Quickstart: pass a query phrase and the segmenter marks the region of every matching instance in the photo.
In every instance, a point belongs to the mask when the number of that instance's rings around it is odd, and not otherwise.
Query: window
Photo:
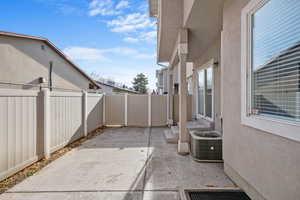
[[[204,81],[205,83],[205,75],[204,77],[205,73],[204,70],[202,70],[198,72],[198,113],[203,116],[204,116],[204,104],[205,102],[204,103],[205,86]]]
[[[189,77],[187,80],[188,90],[188,94],[191,95],[193,94],[193,88],[192,77]]]
[[[242,13],[242,96],[243,104],[242,111],[242,122],[244,123],[266,131],[294,138],[293,130],[299,131],[300,119],[300,17],[299,13],[300,7],[300,0],[251,0]],[[281,125],[278,123],[293,124],[293,127]],[[269,120],[271,123],[265,123],[260,120]],[[280,127],[276,131],[276,125]],[[300,135],[295,137],[300,139]],[[295,130],[296,126],[299,129]],[[283,133],[284,131],[289,133]]]
[[[263,114],[271,117],[286,118],[290,120],[300,120],[300,44],[300,17],[299,13],[300,7],[300,0],[270,0],[261,8],[253,14],[252,27],[252,83],[252,114]]]
[[[213,117],[213,72],[212,67],[198,71],[198,114],[202,117],[209,118],[207,119],[212,119]]]
[[[212,80],[213,82],[212,75],[213,75],[212,72],[212,68],[207,68],[209,69],[205,70],[206,74],[206,80],[205,97],[205,103],[206,101],[205,106],[206,116],[210,118],[212,118],[212,90],[213,84]]]

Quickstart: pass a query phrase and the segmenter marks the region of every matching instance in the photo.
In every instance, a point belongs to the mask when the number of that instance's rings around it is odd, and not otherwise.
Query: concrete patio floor
[[[0,200],[64,200],[71,199],[80,200],[84,199],[119,200],[174,200],[179,199],[178,189],[183,188],[190,189],[193,188],[205,188],[213,186],[218,187],[235,187],[228,177],[223,173],[223,165],[220,163],[198,163],[192,160],[191,156],[181,156],[176,153],[177,144],[167,144],[164,139],[163,135],[165,128],[108,128],[103,134],[85,142],[79,147],[69,152],[46,167],[36,174],[17,185],[4,194],[0,195]]]

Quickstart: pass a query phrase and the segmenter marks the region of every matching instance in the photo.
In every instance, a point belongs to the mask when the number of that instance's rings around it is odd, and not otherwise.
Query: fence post
[[[43,97],[43,124],[44,142],[44,155],[46,159],[49,159],[50,157],[51,134],[51,132],[50,111],[50,95],[49,90],[48,88],[44,88],[42,91]]]
[[[82,98],[82,122],[84,137],[87,136],[87,92],[85,91],[83,91]]]
[[[106,113],[106,105],[105,98],[106,100],[106,95],[107,94],[103,93],[103,105],[102,103],[103,107],[103,118],[102,116],[103,122],[103,126],[107,125],[106,124],[106,115],[105,117]]]
[[[124,100],[125,106],[125,113],[124,111],[125,115],[124,117],[125,125],[126,126],[128,126],[128,95],[126,92],[125,97],[125,102]]]
[[[152,119],[152,113],[150,112],[152,112],[151,108],[152,110],[151,106],[152,102],[151,99],[152,95],[150,93],[148,96],[148,126],[151,127],[152,121],[151,117]]]

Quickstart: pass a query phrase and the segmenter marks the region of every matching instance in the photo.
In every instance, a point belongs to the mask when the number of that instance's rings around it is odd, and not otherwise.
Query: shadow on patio
[[[85,142],[79,147],[73,150],[49,165],[35,175],[27,179],[10,190],[1,196],[0,199],[107,199],[136,200],[164,199],[165,200],[178,199],[178,189],[183,188],[231,187],[235,186],[223,172],[222,164],[202,163],[196,163],[188,156],[179,156],[176,151],[176,145],[172,144],[166,144],[163,135],[164,128],[111,128],[105,130],[105,133]]]

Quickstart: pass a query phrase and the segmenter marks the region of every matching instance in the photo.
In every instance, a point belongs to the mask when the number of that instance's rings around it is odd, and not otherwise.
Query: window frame
[[[197,69],[196,77],[197,87],[195,97],[196,95],[196,118],[199,119],[204,119],[209,121],[214,122],[214,86],[215,88],[214,81],[214,59],[211,59],[211,60]],[[206,98],[205,94],[206,90],[206,85],[207,75],[206,70],[209,68],[213,69],[212,70],[212,103],[212,117],[210,117],[206,116]],[[199,100],[198,102],[199,94],[199,72],[201,71],[204,70],[204,76],[205,78],[204,83],[205,87],[204,91],[204,115],[200,114],[199,111]]]
[[[193,80],[192,75],[188,77],[187,78],[187,87],[188,95],[193,95]]]
[[[251,104],[252,90],[251,91],[252,69],[252,17],[254,13],[271,0],[251,0],[242,11],[241,16],[241,124],[247,126],[261,130],[269,133],[296,141],[300,141],[300,124],[299,122],[286,119],[280,119],[267,116],[257,115],[251,114]]]

